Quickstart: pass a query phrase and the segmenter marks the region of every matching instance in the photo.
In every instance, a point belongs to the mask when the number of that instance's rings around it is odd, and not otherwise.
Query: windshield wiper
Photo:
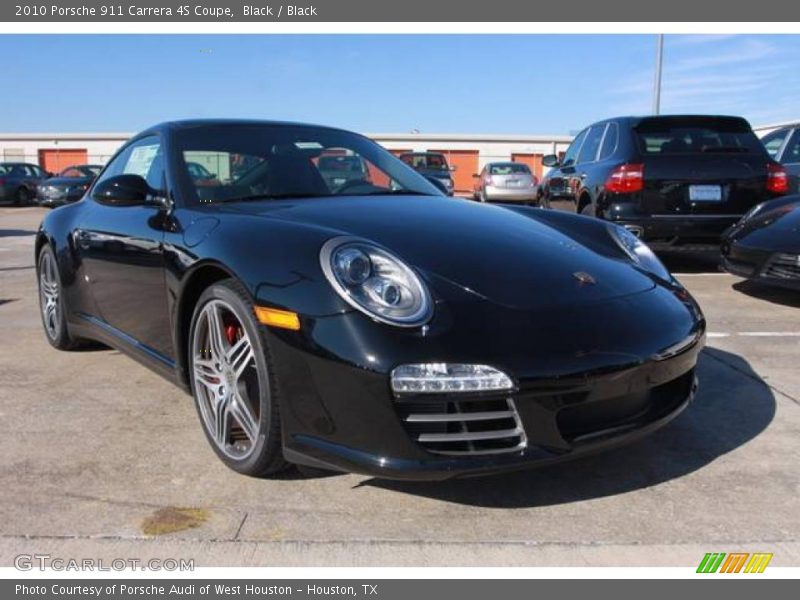
[[[410,190],[377,190],[362,194],[353,194],[353,196],[368,196],[391,195],[404,195],[425,196],[432,195],[427,193]]]
[[[701,152],[706,153],[716,152],[723,153],[744,153],[749,151],[746,148],[738,146],[701,146]]]
[[[209,202],[212,203],[219,203],[238,202],[264,200],[277,200],[297,198],[315,198],[330,197],[330,195],[312,194],[287,193],[285,194],[256,194],[223,198]]]

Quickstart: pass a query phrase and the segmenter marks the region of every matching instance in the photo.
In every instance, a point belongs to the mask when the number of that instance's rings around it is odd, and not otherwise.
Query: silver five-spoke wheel
[[[203,423],[210,437],[222,453],[235,460],[241,460],[250,456],[256,446],[260,432],[260,406],[261,389],[252,342],[232,306],[220,299],[212,299],[205,304],[197,317],[192,342],[192,367],[195,397]]]
[[[41,257],[39,268],[39,280],[40,306],[44,325],[48,336],[52,341],[58,338],[61,325],[62,313],[60,303],[60,292],[55,260],[50,252],[44,252]]]

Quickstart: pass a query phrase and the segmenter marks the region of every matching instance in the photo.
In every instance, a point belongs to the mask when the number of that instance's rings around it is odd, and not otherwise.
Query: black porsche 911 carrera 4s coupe
[[[594,218],[535,208],[490,206],[447,197],[421,175],[365,137],[337,129],[286,123],[235,121],[187,121],[159,125],[132,138],[105,167],[82,200],[48,213],[35,240],[42,322],[48,339],[55,348],[68,349],[90,338],[123,351],[192,393],[208,442],[228,466],[247,475],[270,475],[293,463],[389,478],[432,479],[500,471],[565,459],[633,440],[669,422],[692,400],[696,387],[695,366],[705,338],[705,321],[697,304],[643,243],[627,230]],[[367,166],[364,177],[331,187],[318,170],[325,156],[355,156]],[[213,185],[197,183],[186,165],[199,163],[213,175]]]
[[[750,211],[724,235],[721,245],[722,265],[726,271],[764,284],[800,290],[800,195],[792,195],[779,198],[759,204]]]

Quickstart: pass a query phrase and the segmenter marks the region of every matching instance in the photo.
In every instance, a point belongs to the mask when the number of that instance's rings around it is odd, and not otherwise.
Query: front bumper
[[[722,246],[722,266],[724,270],[734,275],[766,284],[792,289],[800,290],[800,254],[776,252],[771,250],[753,248],[734,242],[724,242]]]
[[[683,305],[670,290],[659,288],[634,296],[617,299],[583,312],[566,307],[563,314],[546,319],[534,318],[535,324],[497,320],[487,313],[470,328],[446,328],[438,333],[434,321],[428,334],[377,326],[362,314],[347,313],[302,324],[306,334],[275,330],[268,331],[281,406],[284,454],[290,462],[393,479],[434,480],[499,472],[566,460],[635,440],[669,422],[687,406],[696,390],[695,366],[704,342],[705,322],[690,297]],[[389,374],[399,363],[438,362],[489,364],[513,376],[515,388],[505,393],[399,396],[391,392]],[[406,418],[411,414],[467,412],[471,402],[493,411],[497,405],[513,406],[523,436],[473,446],[422,441],[421,433],[434,433],[434,441],[454,429],[420,428]],[[637,308],[658,310],[645,322],[630,315]],[[457,307],[446,319],[461,322]],[[559,320],[566,315],[573,317],[572,324]],[[514,426],[497,423],[497,430]]]
[[[537,192],[537,187],[521,188],[503,188],[495,186],[486,186],[484,190],[484,195],[487,201],[508,202],[531,202],[536,200]]]
[[[740,219],[741,215],[656,215],[647,217],[628,217],[612,220],[617,224],[627,227],[637,233],[643,240],[655,245],[660,242],[667,244],[677,244],[687,242],[703,243],[717,245],[726,229],[732,226]]]

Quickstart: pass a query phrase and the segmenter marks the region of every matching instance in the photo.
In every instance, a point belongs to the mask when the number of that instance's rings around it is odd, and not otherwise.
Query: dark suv
[[[745,119],[726,116],[653,116],[615,118],[596,123],[580,132],[560,160],[554,155],[544,157],[543,164],[552,168],[540,185],[541,200],[546,206],[551,199],[572,199],[578,212],[614,221],[650,242],[680,243],[691,242],[718,244],[721,234],[751,208],[761,202],[788,193],[788,181],[785,169],[769,156]]]

